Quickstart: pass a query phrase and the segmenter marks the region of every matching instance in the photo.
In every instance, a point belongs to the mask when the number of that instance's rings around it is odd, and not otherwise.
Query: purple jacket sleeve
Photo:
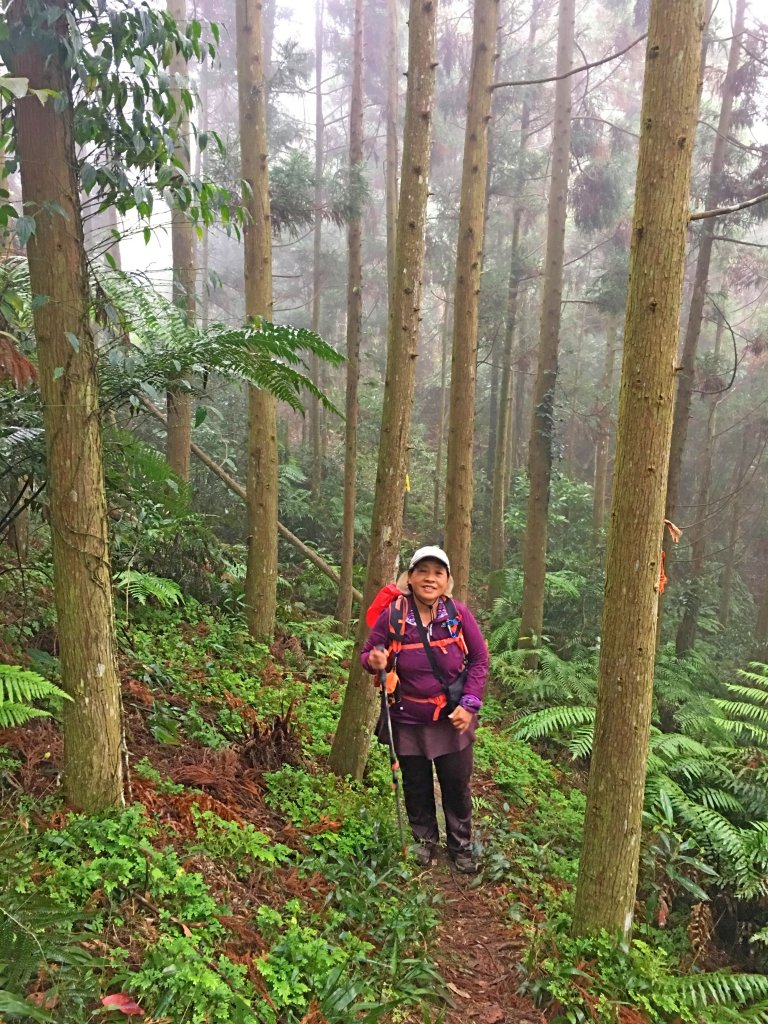
[[[471,612],[463,605],[458,605],[462,618],[462,630],[468,649],[468,659],[467,664],[468,672],[464,690],[464,698],[470,698],[466,705],[474,704],[473,697],[477,704],[477,708],[481,705],[487,676],[489,659],[487,646],[479,627]]]
[[[380,645],[386,648],[389,646],[389,609],[385,608],[382,612],[372,628],[363,646],[360,657],[361,663],[364,669],[372,674],[376,674],[369,668],[368,661],[368,655],[373,648]]]

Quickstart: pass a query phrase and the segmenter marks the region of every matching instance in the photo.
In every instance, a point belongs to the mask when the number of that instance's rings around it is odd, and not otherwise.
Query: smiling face
[[[424,604],[431,606],[444,594],[448,586],[449,575],[445,565],[434,559],[428,558],[419,562],[408,574],[408,581],[415,597]]]

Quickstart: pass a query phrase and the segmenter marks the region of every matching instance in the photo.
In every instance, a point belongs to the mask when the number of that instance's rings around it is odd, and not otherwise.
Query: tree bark
[[[194,224],[178,206],[171,205],[171,234],[173,277],[173,303],[184,312],[185,320],[190,324],[194,323],[196,308],[195,234]],[[169,386],[166,397],[168,427],[167,440],[167,461],[175,473],[185,481],[189,481],[192,420],[192,396],[182,379],[177,386]],[[174,156],[178,161],[181,173],[189,176],[191,167],[190,152],[190,120],[182,99],[182,91],[188,87],[188,65],[182,54],[175,53],[171,62],[170,71],[172,82],[171,93],[176,106],[176,115],[173,125],[178,134]],[[181,32],[185,30],[187,21],[186,0],[167,0],[167,11],[175,20]]]
[[[435,72],[437,0],[411,0],[409,22],[409,55],[402,170],[397,232],[396,285],[393,322],[389,334],[379,453],[363,606],[367,606],[381,586],[393,578],[397,565],[401,535],[418,338],[425,237]],[[378,698],[369,676],[360,667],[358,654],[368,630],[362,615],[340,720],[330,755],[330,767],[338,774],[361,778],[366,762]]]
[[[269,190],[263,43],[261,18],[262,0],[236,0],[236,17],[239,113],[242,175],[249,192],[246,204],[248,218],[243,231],[245,309],[248,320],[260,317],[272,320],[271,216]],[[276,402],[273,395],[249,386],[247,495],[248,551],[245,597],[249,632],[256,638],[268,640],[274,635],[277,577],[278,462],[277,454]]]
[[[519,315],[521,266],[520,238],[524,209],[522,202],[518,200],[513,211],[502,375],[499,399],[498,419],[492,478],[491,508],[489,526],[489,576],[487,600],[489,608],[501,594],[503,587],[502,571],[505,563],[506,547],[505,516],[512,462],[516,458],[518,405],[523,401],[517,394],[517,386],[525,379],[518,365],[513,389],[513,362]],[[519,137],[518,162],[523,166],[530,139],[530,99],[526,91],[522,106]],[[534,52],[539,16],[539,0],[533,0],[529,24],[528,53]]]
[[[714,441],[717,422],[717,413],[720,395],[708,396],[709,410],[707,420],[705,446],[699,457],[701,472],[696,501],[696,509],[700,521],[696,528],[691,547],[691,560],[685,607],[677,630],[675,645],[677,658],[685,657],[693,648],[696,638],[701,602],[701,590],[706,558],[708,528],[706,512],[711,488]]]
[[[618,327],[612,318],[608,328],[603,376],[601,381],[598,402],[597,435],[595,453],[592,520],[593,542],[597,545],[604,524],[608,486],[608,468],[612,413],[612,395],[614,368],[617,342]]]
[[[387,73],[385,195],[387,240],[388,316],[390,333],[394,314],[394,303],[396,279],[396,237],[398,217],[398,85],[399,48],[398,29],[398,8],[399,0],[387,0]]]
[[[536,648],[542,633],[545,585],[549,503],[554,425],[554,411],[557,377],[569,163],[570,155],[572,79],[562,77],[556,84],[551,177],[548,211],[547,243],[541,314],[538,368],[534,392],[528,459],[529,493],[523,559],[524,575],[520,648]],[[567,75],[571,68],[574,44],[575,0],[559,0],[557,76]],[[537,668],[538,658],[534,653],[525,662],[529,668]]]
[[[768,662],[768,582],[767,580],[758,609],[755,628],[755,645],[752,654],[752,659],[764,663]]]
[[[433,495],[433,506],[432,529],[434,538],[439,537],[442,510],[441,489],[441,482],[443,470],[443,453],[445,434],[445,422],[447,403],[447,365],[448,339],[450,324],[450,304],[446,293],[443,299],[443,312],[441,330],[440,398],[438,418],[435,460],[435,471]]]
[[[62,104],[42,103],[33,95],[16,102],[16,142],[25,208],[35,211],[36,231],[27,245],[31,294],[47,300],[33,306],[49,480],[51,540],[53,553],[54,591],[63,687],[74,700],[64,703],[62,718],[64,739],[63,784],[69,804],[88,813],[123,803],[122,750],[122,718],[117,660],[102,455],[95,345],[90,325],[88,284],[73,132],[73,108],[64,48],[57,37],[55,24],[32,35],[22,27],[28,4],[15,0],[8,13],[12,75],[29,78],[30,88],[55,90]],[[64,10],[64,4],[49,4],[50,10]]]
[[[733,481],[730,489],[733,493],[733,500],[730,511],[730,520],[728,534],[728,540],[722,576],[718,619],[724,630],[729,625],[732,588],[737,544],[743,503],[744,489],[743,485],[750,463],[748,456],[749,441],[752,435],[751,428],[747,427],[743,432],[741,452],[733,476]]]
[[[346,635],[349,630],[352,610],[352,587],[354,560],[354,533],[356,498],[356,477],[358,434],[358,396],[360,343],[362,331],[362,210],[356,200],[348,222],[347,341],[344,500],[341,559],[341,577],[336,612],[336,616],[341,632]],[[351,193],[355,194],[363,163],[363,43],[364,33],[362,0],[355,0],[353,38],[353,57],[350,120],[349,180]]]
[[[463,161],[456,264],[449,425],[447,450],[445,547],[450,554],[455,598],[466,601],[469,581],[474,476],[473,448],[477,367],[478,308],[484,241],[489,128],[499,0],[475,0],[472,49]]]
[[[596,719],[574,919],[574,932],[585,935],[604,929],[611,935],[630,936],[635,902],[652,697],[662,527],[672,425],[677,341],[685,257],[691,164],[698,110],[700,57],[703,28],[703,0],[652,0],[649,24],[621,384],[617,437],[616,464],[609,534]]]
[[[697,262],[689,312],[678,376],[670,457],[665,517],[674,521],[679,500],[680,484],[695,378],[695,362],[703,317],[716,221],[707,218],[701,224]],[[737,0],[727,71],[722,86],[722,101],[712,156],[705,208],[712,209],[719,205],[722,194],[722,180],[726,162],[728,137],[730,133],[734,101],[739,77],[739,60],[744,29],[745,0]],[[673,546],[665,536],[664,548],[668,568],[673,556]]]
[[[324,159],[324,124],[322,87],[323,65],[323,12],[324,0],[316,0],[315,7],[315,173],[314,194],[315,218],[313,240],[313,258],[311,328],[317,334],[320,330],[322,277],[322,209],[323,195],[322,182]],[[312,449],[310,480],[311,495],[315,502],[319,499],[322,474],[321,411],[320,400],[310,395],[308,406],[310,436]],[[310,359],[312,380],[316,386],[321,387],[319,358],[313,353]]]

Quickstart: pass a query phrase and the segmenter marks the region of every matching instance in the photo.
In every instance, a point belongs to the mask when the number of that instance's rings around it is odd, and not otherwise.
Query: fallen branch
[[[277,526],[279,535],[297,549],[306,558],[338,586],[340,582],[340,576],[328,563],[282,524],[278,522]],[[220,466],[202,449],[194,443],[190,443],[190,451],[225,484],[230,490],[244,501],[246,500],[246,490],[240,483]],[[143,406],[154,418],[167,427],[167,420],[163,413],[146,397],[140,395],[140,401]],[[362,602],[362,593],[353,587],[353,596],[358,602]]]

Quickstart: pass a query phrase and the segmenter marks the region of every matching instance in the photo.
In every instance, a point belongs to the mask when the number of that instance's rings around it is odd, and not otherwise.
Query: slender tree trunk
[[[523,210],[519,204],[513,213],[511,244],[511,260],[506,315],[502,378],[500,390],[497,436],[492,483],[490,526],[488,602],[490,607],[503,590],[501,572],[505,564],[506,541],[504,521],[508,490],[508,476],[507,469],[510,459],[512,404],[512,364],[519,295],[519,240]]]
[[[752,654],[752,660],[764,663],[768,662],[768,582],[767,580],[758,609],[755,630],[755,645]]]
[[[269,191],[261,0],[236,0],[236,15],[239,112],[242,178],[248,183],[250,194],[246,204],[248,217],[243,234],[245,310],[248,321],[263,317],[271,322],[272,313],[271,217]],[[247,495],[248,549],[245,595],[249,631],[254,637],[269,640],[274,632],[276,606],[278,478],[276,404],[273,396],[257,388],[249,387]]]
[[[354,559],[354,536],[358,431],[358,402],[359,356],[362,327],[362,210],[357,198],[348,223],[347,348],[344,495],[344,510],[342,534],[341,576],[336,615],[341,630],[345,635],[349,630],[352,607],[352,586]],[[355,195],[362,171],[363,155],[363,0],[355,0],[354,20],[352,84],[350,110],[350,191]]]
[[[520,233],[524,209],[518,198],[512,217],[512,241],[510,247],[509,283],[507,290],[507,312],[504,335],[504,347],[501,392],[499,398],[499,421],[496,432],[497,440],[494,464],[492,491],[490,495],[489,560],[487,603],[490,608],[503,591],[502,573],[507,547],[507,539],[504,524],[511,474],[511,464],[515,456],[516,439],[515,420],[517,396],[512,387],[513,356],[520,300]],[[530,101],[526,92],[520,115],[520,139],[517,161],[522,167],[530,136]],[[539,24],[539,0],[531,3],[528,33],[528,53],[534,52]],[[518,370],[515,384],[520,384],[524,377]]]
[[[322,275],[322,212],[323,192],[322,183],[324,159],[324,124],[322,86],[323,64],[323,14],[324,0],[315,0],[315,44],[316,50],[315,73],[315,176],[314,193],[315,219],[313,243],[313,273],[311,319],[311,329],[317,334],[320,330]],[[322,474],[321,407],[318,398],[309,396],[309,423],[312,451],[312,458],[310,478],[311,496],[316,502],[319,498]],[[320,388],[320,364],[317,356],[313,353],[310,360],[313,382]]]
[[[195,232],[193,224],[182,210],[173,204],[171,211],[171,234],[173,273],[173,302],[182,310],[188,323],[194,323],[196,298],[195,263]],[[167,438],[167,460],[172,469],[185,481],[189,479],[192,420],[192,395],[182,379],[177,386],[169,386],[166,397],[168,427]],[[171,61],[172,92],[177,112],[174,126],[178,132],[177,146],[173,156],[178,160],[181,173],[189,175],[191,166],[190,157],[190,123],[188,114],[181,98],[182,90],[188,83],[188,62],[177,52]],[[167,0],[167,11],[174,19],[182,32],[187,25],[186,0]],[[176,84],[180,79],[184,86]]]
[[[472,53],[465,134],[456,264],[450,404],[447,455],[446,494],[451,497],[446,503],[445,545],[450,554],[455,597],[466,601],[469,579],[474,477],[473,448],[477,367],[478,303],[484,244],[486,187],[488,156],[488,129],[491,105],[491,87],[495,60],[499,0],[475,0]]]
[[[618,326],[613,320],[609,323],[603,376],[600,385],[600,393],[598,399],[597,437],[596,441],[594,475],[592,523],[593,531],[593,540],[596,545],[604,523],[606,507],[609,450],[611,433],[612,409],[612,395],[614,368],[617,342]]]
[[[380,587],[393,578],[397,564],[402,528],[408,447],[415,380],[415,368],[419,329],[431,141],[432,105],[435,75],[437,0],[411,0],[409,22],[409,54],[402,169],[397,231],[395,314],[388,340],[387,367],[368,562],[363,604],[366,608]],[[330,767],[338,774],[361,778],[367,758],[372,724],[378,702],[377,692],[359,664],[358,653],[368,631],[362,615],[340,720],[330,755]]]
[[[552,169],[549,199],[545,279],[543,287],[538,364],[528,456],[529,495],[523,556],[524,576],[520,648],[537,647],[542,632],[546,570],[548,519],[554,425],[554,409],[557,378],[561,304],[571,127],[571,78],[560,78],[556,85],[553,132]],[[559,0],[557,76],[565,76],[571,68],[574,43],[575,0]],[[539,659],[533,653],[526,662],[529,668],[536,668]]]
[[[440,383],[440,398],[436,447],[434,489],[432,531],[435,539],[439,536],[442,510],[441,489],[441,482],[443,471],[443,453],[445,433],[445,423],[447,403],[447,360],[451,305],[445,293],[443,303],[443,315],[441,329],[441,360]]]
[[[605,929],[609,934],[630,936],[635,902],[652,697],[662,525],[672,423],[676,356],[689,210],[689,183],[698,109],[703,0],[652,0],[649,24],[622,373],[618,423],[615,481],[611,508],[595,731],[574,915],[574,932],[582,935]]]
[[[89,295],[73,133],[73,108],[64,48],[56,37],[56,25],[33,36],[22,26],[28,4],[17,0],[9,8],[11,74],[29,79],[30,88],[54,90],[63,103],[42,103],[33,95],[16,103],[16,142],[25,208],[35,211],[36,231],[27,245],[31,294],[47,300],[33,306],[48,467],[55,601],[63,686],[73,699],[63,706],[64,760],[63,777],[66,799],[75,807],[90,812],[123,803],[121,702],[117,664],[94,338],[90,328]],[[50,4],[50,12],[64,7]]]
[[[210,262],[210,233],[208,225],[203,225],[202,229],[200,270],[201,292],[201,307],[200,321],[202,330],[206,332],[210,321],[210,291],[211,283],[209,278]],[[207,135],[209,128],[209,77],[206,63],[202,62],[199,69],[200,79],[200,131]],[[198,147],[198,155],[200,163],[199,173],[207,178],[208,170],[208,148],[201,152]]]
[[[510,418],[509,458],[506,465],[505,478],[505,495],[509,494],[510,483],[513,469],[521,467],[525,463],[526,452],[524,447],[527,398],[527,389],[526,385],[530,367],[530,356],[524,336],[527,332],[525,327],[530,318],[525,309],[523,298],[518,290],[516,301],[518,310],[516,321],[524,327],[517,330],[518,338],[514,363],[514,377]]]
[[[400,0],[387,0],[387,90],[386,113],[386,179],[385,190],[387,246],[388,304],[389,331],[392,331],[396,285],[396,237],[398,218],[398,108],[398,68],[399,64],[398,7]]]
[[[568,423],[564,448],[565,472],[570,479],[575,480],[579,478],[579,468],[576,451],[578,432],[578,401],[582,372],[584,342],[586,330],[586,312],[582,316],[580,327],[576,333],[576,342],[574,356],[574,373]],[[592,262],[588,260],[586,271],[586,279],[590,278],[589,266]],[[586,306],[581,308],[586,311]]]
[[[701,221],[698,256],[689,313],[678,376],[666,502],[666,518],[674,520],[679,499],[680,484],[694,385],[696,356],[704,311],[716,221],[712,218]],[[705,206],[709,209],[717,207],[722,193],[722,183],[727,155],[727,141],[731,127],[734,101],[740,74],[739,61],[743,36],[746,0],[737,0],[727,71],[723,81],[721,108],[714,144]],[[673,554],[669,539],[665,537],[664,548],[668,566]]]
[[[726,553],[722,576],[718,619],[724,630],[729,624],[731,599],[736,551],[743,501],[743,485],[749,465],[748,450],[752,432],[749,427],[744,430],[740,456],[733,477],[733,482],[730,489],[733,493]]]
[[[676,656],[680,658],[685,657],[693,648],[695,642],[701,603],[701,590],[707,552],[707,542],[708,528],[706,510],[709,503],[712,475],[714,440],[717,422],[717,413],[720,395],[709,397],[709,410],[707,421],[704,451],[699,455],[701,473],[696,502],[698,516],[701,521],[696,529],[691,548],[691,560],[688,589],[684,611],[676,635]]]

